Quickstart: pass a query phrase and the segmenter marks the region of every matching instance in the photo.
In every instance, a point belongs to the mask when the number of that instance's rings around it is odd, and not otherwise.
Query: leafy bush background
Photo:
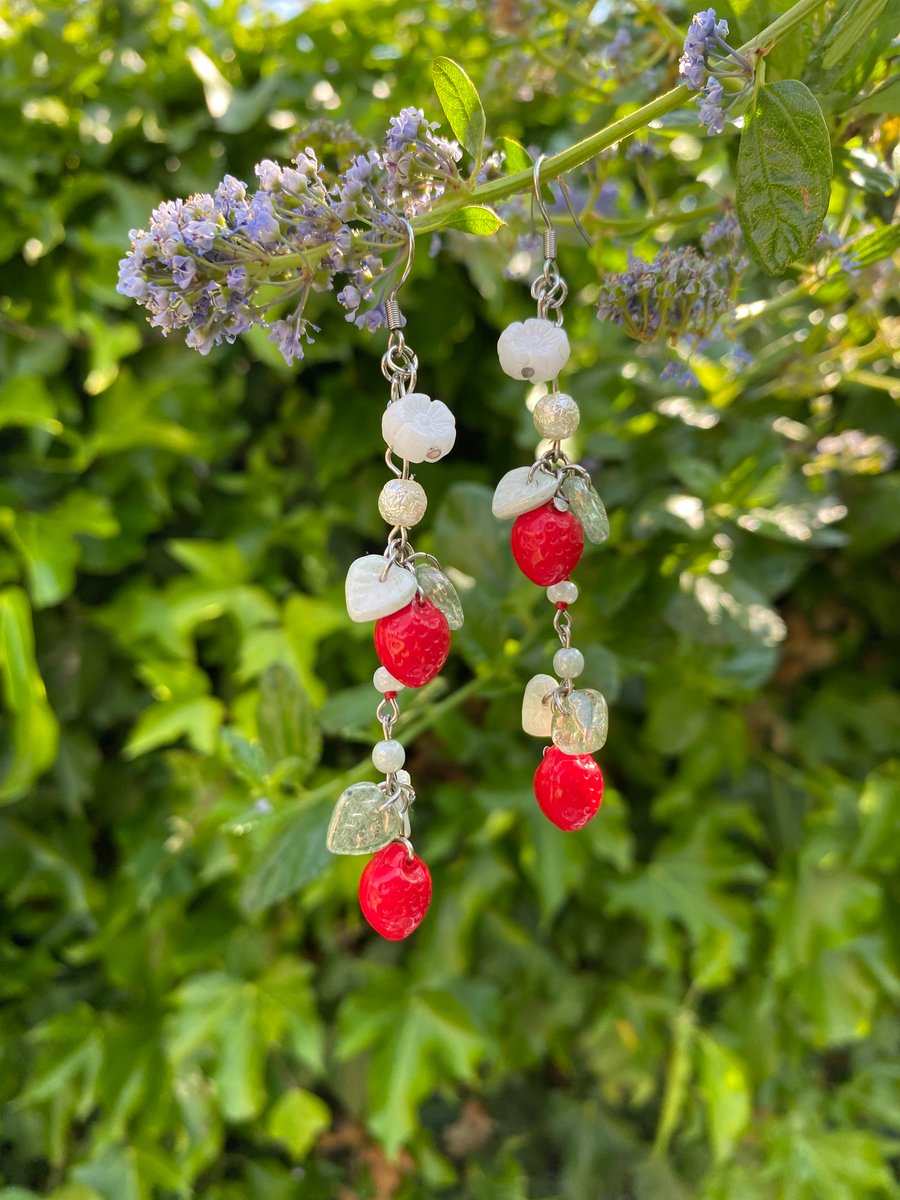
[[[698,170],[730,171],[735,139],[704,141],[701,164],[672,148],[698,132],[692,113],[673,114],[656,137],[663,156],[649,168],[616,155],[601,166],[622,189],[619,212],[589,255],[574,238],[562,248],[584,432],[580,445],[613,514],[613,539],[582,562],[576,640],[613,709],[603,813],[581,836],[563,836],[538,815],[530,791],[538,749],[518,731],[520,687],[547,659],[547,604],[515,571],[488,505],[494,479],[529,456],[534,436],[518,385],[500,376],[493,348],[498,330],[530,309],[525,287],[502,279],[512,242],[447,235],[439,258],[421,252],[404,301],[425,387],[455,408],[462,431],[456,452],[427,477],[433,521],[422,545],[474,580],[454,658],[435,686],[403,697],[418,804],[415,841],[434,871],[435,904],[410,944],[381,944],[357,915],[358,861],[331,861],[321,843],[332,801],[350,778],[364,776],[373,729],[369,630],[349,627],[340,594],[347,561],[379,546],[381,338],[358,334],[329,301],[303,370],[288,371],[261,335],[203,358],[154,336],[113,285],[128,233],[162,197],[208,189],[226,170],[247,179],[259,157],[288,155],[293,132],[277,113],[337,117],[378,138],[392,112],[411,102],[438,116],[427,78],[433,56],[451,52],[480,84],[492,134],[561,147],[648,94],[637,81],[597,98],[550,68],[529,103],[513,87],[538,48],[551,57],[578,25],[559,7],[323,3],[296,17],[224,0],[216,6],[162,3],[11,4],[3,15],[0,102],[0,365],[0,662],[3,666],[0,965],[0,1199],[100,1200],[466,1196],[837,1200],[900,1195],[892,1163],[900,1133],[897,930],[900,707],[896,691],[899,482],[876,462],[837,469],[816,445],[844,429],[898,438],[897,392],[884,373],[896,320],[896,277],[885,262],[771,303],[744,331],[752,362],[740,376],[704,358],[697,398],[674,397],[657,378],[661,361],[593,319],[595,275],[657,245],[634,211],[646,207],[646,171],[658,196],[711,198]],[[879,116],[842,117],[832,213],[837,221],[890,221],[891,171],[855,154]],[[224,117],[212,119],[187,49],[208,53],[235,91]],[[810,79],[831,96],[852,96],[877,59],[875,55]],[[810,38],[793,36],[772,54],[769,77],[801,71]],[[778,285],[752,273],[740,298],[773,300]],[[893,119],[873,142],[888,165]],[[581,35],[611,38],[615,22]]]

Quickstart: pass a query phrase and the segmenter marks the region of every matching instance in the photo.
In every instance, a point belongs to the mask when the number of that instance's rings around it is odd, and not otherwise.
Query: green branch
[[[605,150],[648,126],[655,120],[686,103],[693,93],[685,86],[681,85],[544,161],[540,173],[541,182],[549,181],[588,162]],[[526,170],[481,185],[454,198],[412,221],[413,230],[417,235],[441,229],[446,212],[471,204],[493,204],[510,196],[528,192],[532,187],[532,171]],[[823,4],[825,0],[800,0],[794,6],[775,20],[739,49],[739,53],[745,57],[769,50],[776,41],[804,21],[809,15]]]

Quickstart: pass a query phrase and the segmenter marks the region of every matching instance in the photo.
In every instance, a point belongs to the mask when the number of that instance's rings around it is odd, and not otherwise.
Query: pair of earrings
[[[456,422],[445,404],[415,390],[419,362],[404,338],[397,294],[412,269],[413,231],[407,222],[407,264],[385,305],[389,337],[381,369],[390,385],[390,398],[381,423],[391,477],[379,496],[379,512],[391,527],[385,551],[355,560],[345,580],[348,613],[355,622],[375,621],[374,645],[381,664],[372,679],[381,697],[375,712],[384,736],[373,748],[372,761],[385,780],[352,784],[339,797],[327,834],[328,849],[337,854],[373,854],[360,879],[359,896],[362,913],[376,932],[393,941],[409,936],[423,920],[432,897],[429,868],[412,850],[409,813],[416,797],[401,744],[393,736],[402,688],[423,686],[439,673],[449,653],[451,631],[461,628],[464,618],[458,594],[435,557],[414,551],[408,535],[427,510],[426,492],[410,473],[410,464],[439,461],[454,447]],[[502,369],[513,378],[549,386],[534,408],[534,423],[542,440],[534,463],[509,471],[498,483],[491,506],[495,518],[512,520],[511,547],[516,564],[530,580],[543,587],[555,609],[553,625],[561,644],[553,659],[554,675],[539,674],[527,683],[521,719],[525,732],[551,741],[535,774],[535,797],[544,814],[563,830],[578,830],[596,815],[602,799],[603,776],[593,755],[606,741],[609,709],[601,692],[573,686],[585,667],[582,653],[572,645],[571,607],[579,593],[570,577],[582,555],[585,539],[601,544],[610,535],[606,512],[585,468],[570,461],[561,446],[580,424],[577,402],[557,385],[570,353],[562,312],[568,289],[556,262],[556,236],[540,191],[541,156],[534,165],[535,196],[544,220],[543,270],[531,287],[538,316],[510,325],[499,337],[498,352]]]

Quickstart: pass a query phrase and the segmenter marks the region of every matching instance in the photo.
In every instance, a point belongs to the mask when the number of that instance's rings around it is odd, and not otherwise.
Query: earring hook
[[[403,323],[397,298],[398,293],[408,279],[412,268],[415,248],[415,237],[413,229],[408,219],[398,215],[397,219],[402,223],[406,232],[406,260],[400,278],[393,285],[385,305],[385,310],[388,329],[392,332],[400,329]]]
[[[556,240],[555,233],[550,216],[543,199],[540,182],[540,169],[547,156],[542,153],[535,162],[533,172],[534,195],[546,226],[544,233],[544,258],[556,258]],[[589,247],[593,245],[592,241],[585,229],[575,209],[570,192],[565,180],[560,176],[557,180],[567,207],[577,230]]]
[[[533,171],[533,186],[534,196],[545,224],[543,232],[543,252],[545,261],[556,260],[556,232],[553,226],[551,218],[544,201],[541,191],[540,170],[546,158],[545,154],[541,153],[535,161]]]

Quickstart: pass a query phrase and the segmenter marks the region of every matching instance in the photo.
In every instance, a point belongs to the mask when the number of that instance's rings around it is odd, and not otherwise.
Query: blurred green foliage
[[[613,710],[604,809],[581,835],[562,835],[538,814],[530,789],[539,749],[518,731],[521,688],[550,650],[546,599],[516,574],[489,503],[493,481],[532,453],[531,419],[493,353],[498,329],[532,311],[526,288],[502,275],[528,214],[492,239],[447,232],[437,258],[420,251],[404,304],[424,386],[453,406],[462,432],[455,453],[427,476],[433,520],[424,544],[466,577],[467,622],[441,680],[404,699],[403,737],[417,784],[416,843],[435,875],[434,908],[410,943],[385,945],[369,932],[355,906],[360,861],[330,859],[322,840],[333,800],[366,766],[373,733],[370,635],[344,617],[342,575],[353,556],[380,548],[382,341],[351,328],[329,297],[309,314],[323,328],[300,371],[287,370],[262,334],[202,358],[155,335],[113,287],[128,234],[162,198],[208,189],[226,171],[248,180],[259,157],[287,157],[307,122],[335,118],[376,139],[398,108],[418,103],[436,118],[430,63],[450,53],[479,85],[490,135],[559,150],[672,84],[686,10],[528,3],[298,4],[9,0],[0,10],[0,439],[0,802],[0,1200],[289,1200],[293,1197],[836,1200],[900,1196],[894,1163],[900,1137],[898,906],[900,700],[895,689],[900,485],[888,468],[898,435],[896,242],[884,234],[896,200],[897,79],[889,70],[898,4],[868,4],[861,32],[847,6],[828,6],[769,55],[768,80],[801,76],[824,105],[835,148],[830,224],[845,242],[872,232],[855,275],[833,257],[791,267],[786,283],[748,272],[737,317],[750,362],[739,370],[722,344],[697,357],[698,396],[677,395],[658,379],[663,356],[594,319],[598,275],[668,240],[696,240],[733,193],[736,138],[700,139],[694,107],[669,114],[648,136],[657,156],[605,155],[586,175],[617,186],[617,208],[593,220],[594,248],[562,236],[583,456],[613,517],[610,545],[588,552],[578,574],[577,641]],[[624,27],[654,64],[612,81],[590,77],[589,62]],[[734,4],[729,15],[747,38],[783,6]]]

